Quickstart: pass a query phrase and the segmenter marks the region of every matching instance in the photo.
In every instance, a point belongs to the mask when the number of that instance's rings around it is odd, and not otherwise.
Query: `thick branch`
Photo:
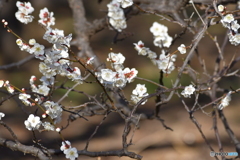
[[[91,152],[84,150],[80,151],[77,152],[81,155],[84,155],[92,157],[107,156],[116,156],[120,157],[125,156],[139,160],[143,159],[141,158],[143,157],[133,152],[129,152],[122,150],[111,151],[101,152]]]
[[[13,63],[1,66],[0,65],[0,70],[4,70],[15,67],[19,67],[24,64],[33,59],[34,57],[34,55],[31,55],[25,58],[20,61]]]
[[[11,150],[15,150],[23,152],[25,154],[32,154],[32,155],[37,157],[41,160],[49,160],[50,158],[46,156],[42,150],[33,146],[29,146],[21,144],[22,143],[17,143],[13,141],[4,139],[5,138],[0,138],[0,145],[3,146],[4,146],[11,149]]]
[[[73,13],[74,25],[74,29],[77,36],[76,39],[76,46],[82,51],[77,55],[80,57],[84,55],[88,57],[92,57],[95,56],[95,55],[90,45],[89,40],[90,36],[93,34],[93,30],[90,34],[89,29],[90,28],[92,28],[92,26],[87,20],[85,16],[85,11],[82,0],[68,0],[68,1]],[[96,58],[95,61],[96,66],[100,66],[100,64],[98,60]],[[96,22],[97,24],[97,21]]]

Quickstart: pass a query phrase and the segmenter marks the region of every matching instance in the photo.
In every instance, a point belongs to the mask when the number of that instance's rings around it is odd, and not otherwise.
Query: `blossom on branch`
[[[13,92],[15,91],[13,86],[10,86],[12,85],[8,82],[10,81],[5,81],[4,86],[5,88],[6,86],[7,91],[11,94],[15,93]]]
[[[150,27],[150,31],[154,36],[154,45],[160,47],[160,48],[165,47],[169,48],[172,42],[173,38],[168,35],[168,28],[165,26],[157,22],[154,22],[152,26]]]
[[[121,7],[120,9],[120,4],[119,0],[112,0],[108,5],[107,3],[108,10],[109,24],[110,22],[111,26],[119,32],[120,32],[127,27],[126,20],[123,9]],[[126,3],[125,3],[122,2],[122,4],[124,4],[124,7]],[[127,2],[127,0],[122,0],[125,1]]]
[[[71,143],[68,141],[66,140],[62,142],[62,146],[60,148],[61,152],[62,150],[65,155],[67,159],[74,160],[77,158],[78,158],[78,153],[76,148],[75,147],[71,147]]]
[[[26,119],[24,123],[26,127],[28,130],[36,130],[40,127],[41,123],[40,118],[41,117],[35,116],[32,114],[30,114],[27,120]]]
[[[17,19],[18,20],[22,23],[27,24],[31,22],[32,22],[34,17],[32,15],[28,15],[31,14],[34,10],[34,8],[32,7],[30,2],[23,2],[17,1],[16,4],[17,8],[18,6],[18,10],[15,14],[15,16]]]
[[[50,27],[51,25],[55,25],[55,18],[53,17],[54,13],[53,12],[49,12],[47,8],[45,7],[44,9],[40,10],[39,16],[40,20],[38,20],[39,23],[47,27]]]
[[[78,158],[78,153],[76,148],[74,147],[72,148],[71,148],[64,150],[64,153],[67,159],[74,160],[77,158]]]
[[[131,101],[133,104],[137,104],[141,99],[149,95],[147,92],[147,87],[146,89],[145,84],[137,84],[136,88],[132,91],[131,100]],[[140,104],[143,105],[148,101],[146,99],[145,101]]]
[[[126,8],[132,5],[133,5],[133,1],[131,0],[116,0],[121,3],[122,8]]]
[[[154,64],[156,64],[160,70],[161,70],[165,73],[169,74],[175,69],[174,62],[176,61],[176,57],[178,57],[174,54],[175,55],[168,54],[167,56],[164,51],[165,50],[162,50],[162,54],[160,55],[158,59],[154,60],[153,59]]]
[[[219,110],[221,110],[229,105],[229,103],[231,100],[231,95],[232,91],[229,91],[226,96],[222,99],[219,106],[218,105]]]
[[[188,87],[187,85],[181,93],[185,98],[191,98],[191,96],[195,91],[196,89],[192,86],[194,85],[189,85]]]
[[[19,99],[27,106],[32,106],[31,102],[29,100],[31,97],[31,95],[25,93],[21,93],[20,95],[19,93]]]
[[[186,52],[186,48],[184,44],[182,44],[178,47],[178,51],[182,54],[185,54]]]
[[[217,7],[219,12],[223,12],[225,10],[225,6],[221,5],[217,5],[219,6]]]
[[[46,114],[50,116],[54,121],[55,124],[60,122],[61,120],[62,111],[63,111],[61,106],[59,104],[52,101],[47,101],[43,103],[43,105],[46,109]]]
[[[49,122],[45,122],[41,124],[43,125],[41,126],[43,126],[45,130],[50,131],[54,131],[55,127]]]

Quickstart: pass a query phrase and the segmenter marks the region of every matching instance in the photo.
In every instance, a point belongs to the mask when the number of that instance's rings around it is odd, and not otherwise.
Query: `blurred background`
[[[210,150],[204,141],[196,127],[191,121],[187,112],[177,96],[174,96],[172,100],[161,109],[160,116],[173,131],[166,130],[158,120],[146,120],[140,122],[140,127],[135,133],[133,139],[133,145],[128,149],[143,156],[143,160],[170,160],[174,159],[183,160],[192,160],[213,159],[209,156]],[[131,17],[127,22],[127,28],[124,33],[132,35],[114,45],[113,40],[116,35],[116,32],[107,28],[93,36],[90,43],[93,50],[101,61],[109,67],[111,66],[106,60],[109,52],[122,53],[126,58],[124,67],[135,68],[139,71],[138,77],[149,79],[158,83],[159,71],[151,62],[148,58],[138,55],[133,44],[141,40],[146,44],[144,45],[157,53],[161,55],[161,49],[153,45],[153,36],[149,29],[155,21],[167,26],[169,30],[169,35],[173,37],[184,29],[178,25],[162,20],[158,17],[153,15],[142,15]],[[54,28],[64,30],[65,36],[73,32],[73,40],[75,36],[73,28],[73,22],[71,9],[69,7],[67,0],[52,0],[30,1],[35,9],[33,13],[35,17],[34,22],[27,25],[22,24],[15,19],[15,13],[17,9],[15,0],[8,0],[7,3],[0,12],[1,19],[5,19],[9,22],[9,26],[14,32],[27,41],[34,37],[38,43],[45,45],[45,47],[52,47],[49,43],[41,38],[45,32],[37,22],[40,9],[46,7],[53,12],[56,19]],[[117,113],[111,113],[100,127],[97,133],[90,142],[89,147],[89,151],[104,151],[121,149],[122,135],[124,127],[124,121]],[[35,108],[23,107],[18,107],[14,100],[10,99],[0,106],[0,112],[5,113],[4,122],[10,126],[23,144],[32,145],[33,135],[24,127],[24,120],[26,120],[30,111],[34,112]],[[73,122],[67,129],[63,131],[64,138],[72,143],[72,146],[80,150],[84,149],[87,140],[93,132],[95,128],[101,121],[104,116],[95,116],[91,117],[86,117],[89,121],[83,119],[79,119]],[[38,69],[39,60],[31,60],[20,67],[16,67],[6,70],[0,70],[0,79],[7,80],[19,88],[29,88],[29,78],[34,74],[38,79],[42,76]],[[30,55],[28,53],[20,51],[16,43],[16,37],[6,31],[3,25],[0,29],[0,66],[17,62]],[[205,61],[209,75],[213,72],[218,51],[213,41],[206,35],[199,44],[198,49],[200,55]],[[86,11],[86,17],[91,22],[95,19],[106,17],[107,12],[107,5],[110,0],[104,0],[100,3],[96,0],[84,0],[84,4]],[[239,128],[240,121],[238,100],[239,94],[234,94],[231,103],[224,111],[229,123],[239,140],[240,126]],[[214,134],[212,118],[201,111],[194,113],[203,131],[210,143],[217,152],[219,150],[217,142]],[[56,132],[45,132],[35,134],[41,140],[41,144],[49,148],[60,148],[61,140]],[[24,160],[33,159],[32,156],[11,150],[0,146],[0,160],[11,160],[15,159]],[[62,104],[65,106],[74,106],[82,104],[88,101],[86,96],[71,92]],[[219,127],[220,137],[224,147],[224,151],[233,152],[235,151],[234,145],[231,141],[219,119],[218,123]],[[227,31],[220,23],[208,29],[209,33],[217,37],[220,46],[223,42]],[[177,70],[181,65],[186,55],[182,55],[178,54],[175,70],[169,76],[164,78],[164,84],[169,88],[177,76]],[[128,84],[124,90],[124,92],[129,99],[132,91],[138,83],[145,84],[148,89],[148,93],[154,93],[156,86],[140,80],[135,80],[134,83]],[[217,84],[224,89],[230,89],[230,86],[235,89],[239,88],[239,79],[235,77],[224,78]],[[225,60],[228,64],[233,56],[239,57],[239,46],[233,46],[228,43],[224,51]],[[192,34],[187,32],[170,48],[170,52],[174,52],[180,44],[190,45],[193,38]],[[84,84],[76,88],[91,95],[101,92],[99,87],[95,84]],[[155,104],[155,99],[149,99],[147,103],[139,108],[138,112],[150,113],[154,112]],[[131,158],[123,157],[107,157],[93,158],[79,155],[79,159],[92,160],[128,160]],[[195,55],[191,62],[191,67],[199,72],[203,81],[206,76],[202,74],[203,70]],[[2,126],[0,126],[0,137],[12,139],[7,130]],[[189,85],[192,81],[189,76],[184,75],[181,81],[182,86]],[[67,91],[61,90],[56,90],[54,94],[53,100],[57,100]],[[201,95],[199,104],[205,104],[211,102],[207,96]],[[63,113],[63,120],[61,124],[64,127],[67,123],[68,113]],[[187,105],[192,106],[194,103],[194,97],[186,100]],[[233,10],[237,7],[234,4],[226,6],[228,10]],[[65,159],[63,155],[58,156],[54,156],[53,159]],[[194,10],[190,6],[188,12],[190,16]],[[5,94],[0,93],[0,98],[3,99],[7,97]],[[205,112],[210,112],[212,108],[206,108]],[[240,68],[238,63],[234,68]],[[67,85],[72,86],[71,81]]]

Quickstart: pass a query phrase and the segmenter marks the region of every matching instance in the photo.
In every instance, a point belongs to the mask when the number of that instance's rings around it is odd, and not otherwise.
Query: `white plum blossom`
[[[30,45],[34,45],[36,42],[36,40],[34,39],[30,39],[29,42]]]
[[[107,69],[102,69],[101,72],[101,76],[104,81],[109,82],[114,82],[115,77],[117,73],[112,71],[113,70]]]
[[[46,85],[42,84],[44,85],[38,85],[38,89],[34,91],[37,93],[41,94],[45,96],[47,96],[50,90],[50,88]]]
[[[48,42],[56,45],[55,48],[62,49],[66,49],[66,47],[61,44],[63,44],[69,47],[70,46],[70,42],[72,39],[72,34],[67,35],[69,36],[64,36],[64,31],[62,30],[57,29],[53,29],[49,27],[48,27],[43,37],[43,39],[47,40]]]
[[[110,17],[109,22],[113,28],[114,27],[118,32],[123,32],[121,31],[127,27],[127,25],[125,19],[115,19],[111,18]]]
[[[9,81],[5,81],[4,86],[5,88],[6,86],[7,91],[11,94],[13,94],[14,90],[15,91],[13,86],[10,85]]]
[[[77,149],[73,147],[73,148],[66,149],[63,151],[67,159],[74,160],[77,158],[78,158],[78,154]]]
[[[22,46],[23,45],[23,41],[21,39],[17,39],[16,42],[16,43],[18,46]]]
[[[34,53],[34,54],[37,59],[44,60],[45,59],[44,52],[45,47],[44,46],[39,44],[40,43],[35,43],[33,47],[31,48],[29,52],[30,54]]]
[[[4,85],[4,81],[2,80],[0,80],[0,88]]]
[[[138,71],[134,68],[133,68],[130,70],[129,68],[125,68],[123,71],[123,73],[125,77],[129,84],[130,83],[131,83],[137,75],[138,73]]]
[[[168,32],[168,28],[165,26],[157,22],[154,22],[152,26],[150,28],[150,33],[151,31],[153,35],[156,36],[163,35],[167,33]]]
[[[95,74],[99,81],[107,87],[111,88],[114,87],[122,88],[125,87],[127,82],[130,83],[133,81],[136,76],[137,76],[138,72],[135,68],[130,69],[128,68],[124,68],[123,64],[125,60],[125,57],[120,53],[115,53],[111,52],[108,56],[107,61],[110,61],[112,66],[113,70],[109,69],[101,69],[100,72],[95,72]]]
[[[165,73],[169,74],[175,69],[174,62],[176,61],[176,57],[175,53],[174,55],[169,55],[171,54],[165,55],[164,49],[163,51],[162,49],[162,53],[159,57],[159,59],[153,60],[153,63],[157,65],[159,69],[163,71]]]
[[[157,54],[149,49],[147,53],[148,53],[148,56],[147,57],[151,59],[156,59],[157,58]]]
[[[231,100],[231,95],[232,91],[229,91],[226,96],[222,99],[218,108],[221,110],[229,105],[229,103]]]
[[[50,25],[55,25],[55,18],[53,17],[54,13],[53,12],[49,12],[47,8],[45,7],[44,9],[40,10],[39,16],[40,20],[38,20],[39,23],[47,27],[52,26]]]
[[[172,43],[173,38],[171,37],[167,34],[164,35],[156,36],[155,35],[154,42],[153,40],[154,45],[160,47],[160,48],[165,47],[169,48]]]
[[[136,49],[138,51],[138,55],[141,55],[146,56],[147,54],[148,58],[153,59],[155,59],[157,56],[157,54],[149,49],[150,48],[144,47],[144,43],[142,41],[138,41],[138,43],[133,43],[135,47],[135,51]]]
[[[60,127],[56,128],[56,132],[60,132],[62,130],[59,128]]]
[[[24,43],[23,42],[21,39],[18,39],[17,38],[16,43],[19,47],[21,51],[31,52],[30,51],[30,46],[28,44]]]
[[[60,149],[62,151],[66,150],[67,149],[71,148],[71,144],[70,141],[66,141],[68,140],[64,141],[63,141],[61,146]]]
[[[120,9],[120,2],[117,2],[120,0],[112,0],[108,5],[107,3],[108,10],[109,24],[110,22],[111,26],[119,32],[120,32],[127,27],[126,20],[123,9],[121,7]],[[125,5],[123,6],[125,7],[127,3],[123,3],[123,1],[121,4]],[[125,1],[127,2],[130,0],[122,0],[125,2]]]
[[[61,146],[60,149],[65,155],[67,159],[74,160],[77,158],[78,158],[78,153],[76,148],[75,147],[71,147],[71,143],[69,141],[65,140],[66,141],[63,141]]]
[[[227,14],[227,15],[223,17],[222,21],[226,23],[232,23],[230,22],[234,21],[234,17],[233,14]]]
[[[133,43],[135,47],[135,51],[136,49],[138,51],[138,55],[143,55],[144,56],[148,54],[148,52],[149,48],[144,47],[144,43],[140,40],[140,41],[137,42],[139,43]]]
[[[133,1],[131,0],[116,0],[121,3],[122,8],[126,8],[133,5]]]
[[[61,119],[62,111],[63,111],[61,106],[59,104],[52,101],[47,101],[43,103],[43,105],[46,109],[46,114],[50,116],[54,121],[55,124],[61,121]]]
[[[123,68],[123,64],[125,60],[125,57],[120,53],[114,53],[112,52],[108,54],[107,62],[108,61],[112,62],[111,63],[112,68],[113,68],[117,71],[122,70]]]
[[[146,89],[145,84],[137,84],[136,88],[132,91],[131,100],[131,101],[133,104],[137,104],[141,99],[149,95],[147,92],[147,87]],[[141,103],[141,105],[145,104],[147,101],[146,99],[145,101]]]
[[[133,43],[135,47],[134,46],[135,50],[139,51],[138,52],[138,55],[141,55],[146,56],[152,60],[154,61],[157,57],[157,54],[149,49],[150,48],[145,47],[143,42],[142,41],[138,41],[138,43]]]
[[[27,24],[31,22],[32,22],[34,17],[32,15],[28,15],[31,14],[34,10],[34,8],[32,7],[30,2],[23,2],[17,1],[16,6],[18,7],[18,11],[15,14],[16,19],[20,21],[22,23]]]
[[[230,33],[228,34],[229,38],[229,42],[234,45],[236,46],[240,44],[240,34],[238,33],[234,35],[231,34],[233,33]]]
[[[154,42],[153,40],[154,45],[160,47],[160,48],[165,47],[169,48],[172,42],[173,38],[168,35],[168,29],[167,27],[163,25],[158,23],[159,22],[154,22],[152,26],[150,28],[150,33],[151,31],[154,37]]]
[[[31,101],[30,103],[29,98],[31,98],[31,95],[25,93],[21,93],[20,95],[19,93],[19,99],[27,106],[32,106]]]
[[[184,44],[182,44],[178,47],[178,51],[182,54],[185,54],[186,52],[186,48]]]
[[[80,69],[78,67],[74,67],[73,71],[72,72],[68,72],[66,76],[70,79],[72,79],[72,81],[81,81],[82,80],[81,73]]]
[[[191,98],[191,96],[195,91],[196,90],[193,86],[192,84],[190,85],[185,87],[183,91],[180,93],[186,98]]]
[[[240,26],[237,21],[238,20],[235,20],[231,22],[231,29],[237,33],[239,28],[240,28]]]
[[[41,124],[40,117],[36,116],[35,116],[32,114],[30,114],[27,120],[26,119],[24,123],[26,127],[28,130],[35,130],[39,128]]]
[[[118,19],[122,19],[124,16],[124,11],[120,8],[115,8],[117,9],[110,10],[108,13],[108,17],[113,17],[113,19],[118,20]]]
[[[231,29],[231,22],[235,21],[234,20],[234,16],[232,14],[228,14],[224,16],[220,21],[222,23],[223,27],[230,29]]]
[[[53,77],[47,78],[46,76],[42,76],[39,80],[43,83],[41,84],[48,86],[49,85],[53,85],[54,83],[55,78]]]
[[[31,4],[30,2],[22,2],[18,1],[17,0],[16,5],[18,7],[18,11],[19,10],[22,12],[30,14],[31,13],[35,10],[34,9]]]
[[[57,73],[56,74],[56,69],[54,69],[50,67],[45,63],[44,62],[40,62],[39,66],[39,70],[42,74],[48,78],[55,76]]]
[[[35,59],[36,58],[41,60],[45,62],[40,62],[39,66],[39,70],[43,75],[48,82],[44,84],[37,87],[33,84],[31,84],[32,91],[40,94],[47,95],[50,89],[46,86],[50,84],[52,85],[54,81],[54,77],[58,74],[62,76],[66,76],[70,79],[76,82],[82,82],[81,71],[77,68],[71,69],[69,58],[68,50],[70,46],[70,42],[72,39],[72,34],[65,36],[63,30],[56,29],[52,29],[50,26],[55,24],[55,19],[53,16],[53,12],[49,12],[47,8],[45,8],[40,11],[39,17],[40,17],[39,23],[45,26],[46,31],[43,37],[43,39],[47,40],[48,42],[53,44],[52,50],[43,50],[46,48],[38,43],[37,44],[35,39],[30,39],[28,44],[21,39],[17,39],[16,43],[22,51],[25,51],[35,55]],[[29,18],[29,22],[33,17],[27,14],[33,13],[34,9],[29,2],[27,3],[19,2],[19,0],[16,4],[19,10],[16,16],[24,16],[22,20],[24,23],[28,23],[28,21],[23,19]],[[47,81],[43,81],[43,83],[45,82]]]
[[[0,121],[4,116],[5,118],[5,114],[1,112],[0,113]]]
[[[231,44],[236,46],[240,44],[240,34],[238,32],[239,27],[240,29],[240,24],[238,24],[238,21],[234,18],[233,14],[228,14],[224,16],[222,16],[224,17],[220,20],[223,26],[224,27],[229,29],[229,31],[228,35],[229,41]],[[222,6],[220,6],[220,10],[223,10],[223,7],[225,11],[225,8]]]
[[[41,126],[43,126],[45,130],[50,131],[54,131],[55,127],[49,122],[45,122],[41,124],[43,125]]]
[[[92,64],[94,60],[96,57],[97,56],[93,56],[93,57],[88,58],[86,62],[86,64]]]
[[[141,41],[140,40],[137,44],[135,43],[134,42],[135,48],[138,52],[139,55],[147,55],[151,60],[154,64],[155,65],[157,65],[159,69],[163,71],[165,73],[170,74],[175,68],[174,63],[176,60],[176,56],[175,54],[173,55],[170,54],[166,55],[164,50],[162,50],[162,54],[158,56],[160,57],[158,58],[157,59],[157,54],[149,49],[149,48],[144,47],[144,43]],[[184,52],[184,48],[181,48],[181,51]],[[183,47],[182,44],[181,47]],[[156,25],[158,25],[157,23]]]
[[[127,81],[125,77],[124,78],[123,74],[118,74],[118,75],[114,82],[114,86],[119,87],[117,88],[122,88],[126,86]]]
[[[29,80],[29,81],[31,85],[35,83],[33,82],[36,81],[36,76],[32,75]]]
[[[107,62],[108,61],[109,61],[114,64],[123,64],[125,60],[125,57],[120,53],[114,53],[112,52],[108,54]]]
[[[218,5],[218,7],[217,7],[219,12],[223,12],[225,9],[226,8],[222,5]]]
[[[145,96],[146,96],[147,89],[143,83],[143,85],[141,84],[137,84],[136,88],[132,91],[132,95],[133,94],[140,97]]]

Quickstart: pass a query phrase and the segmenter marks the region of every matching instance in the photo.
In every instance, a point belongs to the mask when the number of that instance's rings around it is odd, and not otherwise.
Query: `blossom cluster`
[[[52,49],[46,51],[44,46],[38,43],[37,43],[35,39],[30,39],[28,43],[21,39],[17,39],[16,42],[20,49],[29,53],[34,54],[36,59],[42,60],[39,65],[39,70],[43,75],[40,80],[43,84],[36,87],[33,82],[34,80],[31,78],[30,82],[32,91],[42,95],[47,96],[50,90],[49,86],[53,85],[55,78],[57,74],[68,77],[70,79],[76,82],[81,82],[82,80],[80,69],[77,67],[72,68],[70,65],[68,50],[70,46],[70,42],[72,38],[72,34],[65,36],[63,30],[56,29],[52,29],[50,26],[55,24],[55,19],[52,12],[49,12],[47,8],[45,8],[40,11],[39,17],[40,17],[39,23],[45,26],[46,31],[44,35],[43,34],[43,39],[47,40],[48,42],[53,44]],[[30,3],[25,3],[17,2],[17,6],[23,5],[27,8],[32,8]],[[20,19],[16,16],[21,22],[25,22],[24,17],[20,17]],[[32,12],[34,9],[29,10]]]
[[[108,13],[109,21],[110,25],[119,32],[120,32],[127,27],[126,20],[124,13],[124,11],[121,7],[121,6],[120,1],[118,0],[113,0],[108,4],[107,5],[108,9]],[[123,5],[124,7],[125,5],[124,6],[125,3],[123,2],[121,2]]]
[[[229,36],[229,41],[231,44],[236,46],[240,44],[240,32],[239,34],[238,30],[240,27],[240,23],[239,25],[237,19],[236,21],[234,15],[230,13],[228,14],[226,14],[225,9],[226,9],[223,5],[219,5],[218,8],[218,10],[223,16],[221,20],[221,22],[223,26],[224,27],[229,29],[228,38]]]
[[[150,28],[150,33],[151,31],[154,37],[154,42],[153,40],[154,45],[160,47],[160,48],[165,47],[169,48],[172,43],[173,38],[168,35],[168,28],[165,26],[157,22],[154,22],[152,26]]]
[[[149,95],[147,92],[147,89],[144,84],[137,84],[136,88],[132,91],[131,100],[131,101],[133,104],[137,104],[141,99]],[[146,100],[142,102],[141,105],[143,105],[148,101]]]
[[[74,160],[77,158],[78,158],[78,153],[76,148],[75,147],[71,147],[71,143],[68,141],[64,141],[63,140],[62,145],[60,148],[61,152],[62,150],[65,155],[67,159]]]
[[[95,72],[95,75],[98,77],[99,81],[107,87],[111,88],[116,87],[121,88],[125,87],[125,86],[127,82],[129,83],[133,81],[136,76],[137,76],[138,72],[135,68],[130,69],[128,68],[124,68],[123,64],[125,60],[125,57],[120,53],[114,53],[112,52],[108,54],[107,62],[108,61],[110,61],[112,66],[113,70],[109,69],[103,69],[99,72]]]
[[[137,42],[139,43],[134,43],[135,47],[135,48],[138,52],[139,55],[143,55],[148,57],[149,58],[150,58],[153,63],[153,64],[157,65],[159,69],[163,71],[165,73],[169,74],[175,69],[174,62],[176,61],[176,57],[177,57],[174,53],[173,55],[169,54],[166,55],[165,51],[163,49],[162,51],[162,55],[161,53],[157,59],[157,54],[149,49],[150,48],[144,47],[144,43],[141,41]]]
[[[42,122],[39,116],[36,116],[32,114],[30,114],[28,118],[24,123],[27,129],[31,131],[32,130],[39,130],[42,125],[45,131],[54,131],[55,127],[52,123],[48,122],[49,121]],[[62,110],[61,106],[56,103],[49,101],[48,101],[43,104],[46,109],[45,114],[44,113],[42,117],[44,118],[48,117],[46,115],[50,116],[53,121],[55,124],[61,121]],[[56,130],[57,132],[57,129]]]
[[[48,96],[51,89],[54,84],[56,75],[64,76],[78,83],[82,81],[81,73],[79,67],[71,67],[71,63],[69,60],[69,53],[70,42],[72,39],[72,34],[65,36],[63,30],[56,29],[52,29],[51,26],[55,24],[55,20],[53,12],[49,12],[47,8],[43,8],[45,9],[40,10],[39,17],[40,18],[38,22],[44,27],[45,31],[43,38],[53,45],[51,49],[45,50],[44,46],[38,43],[37,43],[35,39],[31,39],[27,42],[20,38],[16,40],[16,42],[20,49],[34,55],[36,59],[40,59],[39,67],[39,71],[44,75],[40,78],[41,84],[36,86],[35,82],[37,79],[33,74],[29,81],[31,89],[34,94],[35,99],[32,98],[32,95],[26,93],[24,88],[19,92],[19,99],[27,106],[39,106],[44,112],[42,119],[38,116],[31,114],[29,116],[24,122],[26,128],[31,131],[36,130],[40,130],[41,125],[44,130],[51,131],[55,131],[60,132],[61,128],[55,128],[55,124],[60,122],[63,110],[61,105],[50,100],[46,101],[44,100],[43,96]],[[21,22],[26,24],[32,21],[34,17],[30,15],[34,10],[30,2],[21,2],[17,1],[18,12],[15,15],[17,19]],[[78,157],[76,148],[72,148],[69,141],[68,147],[60,147],[68,159],[74,159]],[[0,80],[0,85],[5,87],[10,93],[14,93],[14,88],[8,81],[4,81]],[[47,121],[46,118],[51,118],[50,122]],[[2,113],[0,118],[5,117]],[[67,145],[68,141],[63,143]],[[4,25],[8,25],[5,22]],[[89,64],[91,63],[89,60]]]
[[[17,1],[16,4],[17,8],[18,6],[18,10],[15,14],[15,16],[17,19],[18,20],[22,23],[27,24],[31,22],[32,22],[34,17],[31,15],[30,15],[34,10],[34,8],[32,7],[30,2],[23,2]]]
[[[43,103],[43,107],[44,106],[46,110],[45,113],[49,116],[50,116],[52,120],[53,120],[55,124],[61,121],[62,110],[63,112],[61,105],[59,105],[59,104],[52,101],[47,101]]]

